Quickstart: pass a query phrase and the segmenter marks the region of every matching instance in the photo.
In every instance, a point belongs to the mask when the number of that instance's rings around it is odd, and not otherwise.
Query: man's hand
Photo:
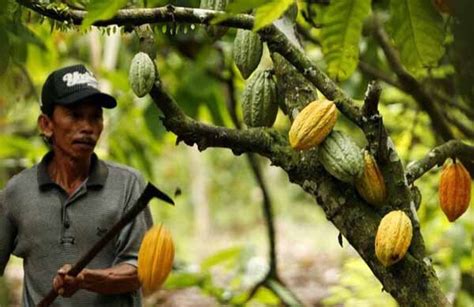
[[[77,275],[79,276],[74,277],[67,275],[72,267],[70,264],[66,264],[58,270],[56,275],[53,280],[53,287],[56,292],[60,295],[64,297],[69,297],[73,295],[76,291],[80,289],[84,279],[82,272]]]
[[[122,263],[113,267],[104,269],[84,269],[75,277],[67,275],[72,266],[67,264],[60,268],[53,280],[53,288],[58,294],[64,297],[71,297],[77,290],[81,289],[104,294],[116,294],[130,292],[139,289],[140,285],[138,278],[136,267],[126,263]]]

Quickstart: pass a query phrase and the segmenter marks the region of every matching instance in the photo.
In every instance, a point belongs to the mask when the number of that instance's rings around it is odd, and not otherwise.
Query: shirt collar
[[[102,160],[98,159],[97,155],[94,152],[91,158],[91,166],[89,176],[85,186],[90,187],[96,187],[101,188],[103,187],[108,176],[108,169],[106,165]],[[50,177],[47,171],[47,166],[54,156],[54,152],[51,151],[46,154],[38,165],[37,172],[37,178],[40,189],[45,189],[52,186],[57,185]]]

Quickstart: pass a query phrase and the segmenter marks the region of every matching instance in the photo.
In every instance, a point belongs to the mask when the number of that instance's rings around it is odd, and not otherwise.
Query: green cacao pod
[[[267,70],[262,70],[254,73],[248,81],[244,90],[242,101],[243,116],[245,124],[250,127],[271,127],[276,119],[278,108],[276,93],[276,84],[273,78],[273,74]]]
[[[354,143],[350,137],[339,131],[333,130],[321,144],[318,152],[319,160],[326,170],[332,175],[343,182],[352,183],[354,180],[362,175],[364,168],[364,163],[362,153],[359,147]]]
[[[293,122],[289,132],[289,139],[291,147],[298,150],[303,150],[308,149],[320,144],[332,130],[337,120],[337,110],[335,105],[333,102],[326,99],[320,99],[314,101],[309,104],[298,114]]]
[[[463,165],[458,161],[445,166],[442,172],[439,187],[439,199],[441,208],[451,223],[462,215],[469,207],[471,190],[471,178],[469,173]]]
[[[234,40],[233,47],[233,55],[234,61],[236,65],[241,73],[244,79],[247,79],[251,74],[257,67],[260,61],[262,55],[263,45],[258,34],[252,31],[248,30],[239,29]]]
[[[375,242],[375,252],[377,257],[382,264],[387,267],[401,260],[405,255],[411,243],[412,235],[412,224],[410,218],[402,211],[398,210],[396,211],[392,211],[383,217],[378,227]]]
[[[220,11],[225,11],[226,8],[229,2],[229,0],[201,0],[200,3],[200,8],[202,9],[206,9]],[[227,27],[219,26],[209,25],[207,26],[206,27],[206,31],[211,38],[216,39],[220,38],[221,37],[227,32],[228,28]]]
[[[166,279],[172,268],[174,256],[174,244],[170,233],[161,225],[155,225],[145,234],[140,247],[138,257],[138,266],[137,270],[139,279],[142,285],[144,294],[147,295],[152,293],[159,289]]]
[[[129,71],[129,82],[134,92],[138,97],[142,97],[149,93],[155,81],[156,77],[155,67],[153,62],[149,56],[145,53],[139,51],[132,60]]]
[[[381,206],[385,200],[387,195],[385,182],[382,174],[373,156],[366,150],[364,152],[364,170],[362,176],[356,179],[355,184],[357,190],[360,195],[370,204],[376,206]]]

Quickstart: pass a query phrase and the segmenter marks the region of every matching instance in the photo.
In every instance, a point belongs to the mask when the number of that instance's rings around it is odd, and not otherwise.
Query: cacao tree
[[[289,181],[298,185],[315,200],[327,217],[354,248],[379,280],[384,290],[390,293],[401,306],[446,306],[452,304],[443,292],[426,250],[417,213],[421,200],[415,181],[436,166],[451,158],[464,165],[462,199],[471,192],[470,179],[474,173],[474,131],[472,127],[474,94],[473,21],[468,15],[474,7],[470,1],[440,1],[422,0],[386,1],[369,0],[295,1],[291,0],[271,1],[220,0],[186,1],[54,1],[3,0],[0,26],[0,73],[25,60],[20,52],[30,43],[45,48],[27,25],[45,21],[51,22],[51,31],[87,31],[92,27],[139,37],[136,53],[141,52],[130,70],[131,87],[140,97],[149,93],[165,128],[188,146],[197,145],[200,151],[213,147],[230,149],[235,155],[246,154],[264,195],[264,208],[270,247],[270,268],[268,274],[255,288],[266,286],[276,292],[283,284],[278,275],[271,205],[256,157],[262,156],[287,173]],[[229,98],[228,111],[235,127],[205,123],[195,118],[167,92],[165,81],[160,79],[158,60],[167,55],[156,40],[156,33],[163,24],[171,34],[167,43],[191,59],[197,57],[195,49],[205,45],[224,53],[220,41],[233,41],[235,65],[244,79],[248,78],[242,101],[244,128],[233,97]],[[384,103],[381,83],[386,91],[397,90],[413,101],[418,112],[427,116],[436,145],[424,158],[404,165],[378,107]],[[208,72],[224,83],[232,96],[238,71],[223,57],[220,70]],[[207,34],[204,38],[193,32],[184,44],[177,33],[179,25],[202,25]],[[285,129],[272,128],[278,107],[289,123]],[[403,223],[390,218],[378,233],[380,220],[392,211],[401,211]],[[280,297],[286,305],[303,304],[289,291]],[[344,132],[333,130],[336,120],[347,122],[352,131]],[[363,133],[366,152],[351,139],[358,133]],[[411,241],[401,240],[400,246],[391,241],[396,235],[409,236]],[[269,51],[262,60],[262,41]],[[315,61],[316,52],[322,52],[322,60]],[[376,250],[376,242],[384,251]],[[444,188],[459,189],[457,185]]]

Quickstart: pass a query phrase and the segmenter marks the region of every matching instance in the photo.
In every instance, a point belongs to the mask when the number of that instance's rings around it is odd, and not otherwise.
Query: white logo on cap
[[[69,88],[70,87],[80,84],[86,84],[91,87],[97,88],[98,86],[97,81],[90,72],[86,72],[82,73],[77,71],[74,72],[65,74],[62,79],[66,84]]]

